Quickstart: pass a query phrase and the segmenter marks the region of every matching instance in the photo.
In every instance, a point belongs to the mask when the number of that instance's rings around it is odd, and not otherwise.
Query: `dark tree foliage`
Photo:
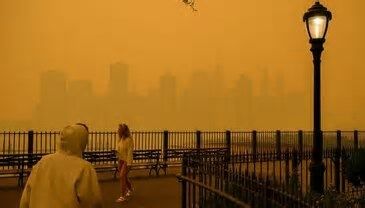
[[[345,170],[347,179],[355,186],[361,186],[365,184],[365,149],[358,149],[353,152],[347,159],[345,163]]]

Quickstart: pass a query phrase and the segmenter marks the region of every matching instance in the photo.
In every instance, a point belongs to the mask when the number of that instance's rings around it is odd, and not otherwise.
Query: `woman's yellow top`
[[[126,161],[127,165],[131,165],[133,161],[133,147],[134,149],[133,139],[130,137],[128,137],[124,139],[120,139],[118,143],[116,148],[118,159],[121,160]]]

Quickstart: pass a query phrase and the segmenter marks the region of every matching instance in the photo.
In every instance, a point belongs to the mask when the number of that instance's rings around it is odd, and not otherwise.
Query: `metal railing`
[[[178,178],[180,182],[184,184],[183,186],[182,197],[183,201],[182,207],[186,208],[193,207],[199,207],[222,208],[249,208],[249,205],[230,195],[226,193],[205,184],[197,181],[185,176],[181,175]],[[194,192],[187,194],[187,190],[194,190]],[[199,190],[200,196],[196,193],[196,190]]]
[[[313,137],[312,132],[302,131],[264,131],[260,132],[256,131],[247,132],[227,131],[216,132],[196,131],[185,131],[181,132],[169,131],[135,131],[131,133],[134,140],[134,149],[139,150],[154,149],[158,149],[165,153],[169,149],[217,148],[228,147],[232,154],[263,153],[270,151],[280,152],[287,149],[296,149],[300,152],[301,151],[311,150]],[[49,132],[24,131],[20,132],[0,132],[0,154],[43,153],[51,153],[55,151],[59,132]],[[340,144],[342,148],[354,148],[365,147],[365,131],[327,131],[323,132],[324,143],[324,149],[332,149]],[[94,131],[89,133],[89,140],[86,151],[106,151],[115,149],[118,141],[118,137],[117,132],[96,132]],[[180,157],[169,160],[181,161]],[[161,154],[162,158],[167,155]]]
[[[182,176],[178,177],[181,183],[182,201],[181,207],[211,207],[211,203],[218,203],[220,207],[237,207],[229,204],[233,201],[226,198],[228,196],[235,201],[240,201],[247,204],[252,207],[333,207],[328,203],[336,203],[335,199],[328,199],[335,195],[313,196],[309,188],[310,181],[309,172],[309,162],[312,157],[311,151],[305,150],[299,153],[297,150],[290,151],[286,150],[280,153],[273,151],[267,151],[255,154],[249,153],[236,155],[222,154],[209,155],[202,152],[186,154],[183,159],[182,168]],[[348,181],[345,171],[347,159],[355,152],[355,148],[349,148],[345,146],[342,150],[337,148],[326,149],[324,153],[325,175],[325,190],[330,191],[343,197],[347,197],[349,203],[352,203],[351,207],[362,207],[364,204],[365,186],[356,187]],[[207,191],[205,186],[225,194],[217,196],[211,194],[209,190]]]
[[[263,152],[268,150],[293,149],[293,148],[306,150],[312,148],[313,133],[309,131],[244,131],[240,132],[236,131],[222,131],[218,132],[202,131],[134,131],[132,134],[134,141],[135,149],[163,149],[165,143],[167,148],[171,149],[188,148],[197,148],[201,147],[206,148],[213,147],[217,148],[224,147],[227,143],[228,138],[233,153],[245,153],[250,152],[255,153]],[[56,147],[56,142],[59,132],[44,132],[30,131],[8,132],[0,132],[0,153],[24,153],[31,149],[36,153],[53,152]],[[365,131],[323,131],[324,148],[331,148],[336,147],[338,132],[340,132],[342,146],[348,148],[356,148],[365,146]],[[118,139],[117,132],[102,132],[92,131],[89,135],[89,142],[86,151],[99,151],[115,149]],[[28,145],[32,142],[32,146]]]
[[[293,192],[289,192],[283,187],[276,185],[268,178],[264,179],[260,178],[253,174],[249,174],[248,172],[242,173],[230,168],[231,161],[231,157],[227,155],[223,155],[207,156],[203,151],[198,154],[188,154],[183,158],[182,173],[178,178],[181,183],[181,208],[190,207],[262,207],[310,207],[300,195]]]

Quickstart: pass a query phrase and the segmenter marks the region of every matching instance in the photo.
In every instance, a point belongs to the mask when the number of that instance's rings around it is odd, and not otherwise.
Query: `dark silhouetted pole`
[[[230,130],[226,130],[226,145],[225,145],[227,149],[228,153],[227,151],[228,157],[231,155],[231,132]]]
[[[342,135],[340,130],[337,130],[337,139],[336,152],[334,160],[335,168],[335,183],[336,191],[340,192],[340,176],[341,172],[340,161],[341,157],[342,141]]]
[[[310,166],[310,180],[311,190],[319,193],[323,193],[324,185],[324,176],[325,166],[322,160],[323,158],[323,140],[321,128],[321,75],[320,68],[321,58],[321,54],[323,50],[323,46],[324,40],[322,39],[312,39],[311,42],[312,46],[311,50],[313,55],[314,73],[314,106],[313,108],[314,112],[313,119],[313,141],[312,160]]]
[[[167,155],[168,157],[167,152],[169,144],[168,143],[169,137],[169,133],[166,129],[163,133],[163,160],[164,164],[167,164],[167,158],[168,160]]]
[[[196,149],[200,150],[201,146],[201,132],[202,131],[198,130],[196,132]]]
[[[358,130],[354,130],[354,149],[357,150],[359,146],[358,134]]]
[[[28,133],[28,164],[27,162],[28,168],[32,168],[33,164],[33,152],[34,136],[34,132],[33,130],[29,130]]]

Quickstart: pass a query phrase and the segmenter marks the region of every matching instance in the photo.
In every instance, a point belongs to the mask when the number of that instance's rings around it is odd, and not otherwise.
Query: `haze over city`
[[[57,1],[36,0],[32,1],[0,1],[0,68],[1,72],[0,91],[2,98],[0,104],[0,128],[5,130],[16,129],[58,129],[69,123],[84,121],[93,129],[114,129],[120,121],[129,123],[132,129],[203,129],[211,130],[232,129],[304,129],[311,129],[312,117],[313,69],[308,40],[301,14],[314,2],[310,1],[244,1],[240,0],[224,1],[197,1],[197,12],[177,1],[127,1],[113,0],[106,2],[81,0],[77,1]],[[364,13],[360,10],[365,7],[365,2],[358,0],[348,1],[334,0],[324,2],[335,15],[336,20],[331,26],[325,45],[322,66],[322,90],[323,128],[332,130],[361,128],[365,123],[365,94],[362,81],[365,76],[363,61],[365,45]]]

